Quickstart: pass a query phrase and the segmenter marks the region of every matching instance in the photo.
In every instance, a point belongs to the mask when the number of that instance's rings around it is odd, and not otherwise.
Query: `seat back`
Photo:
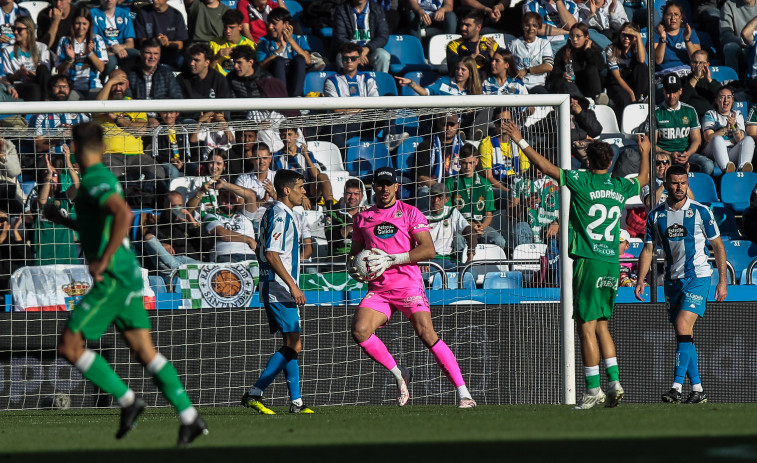
[[[344,167],[342,161],[342,156],[338,147],[333,143],[325,141],[308,141],[307,144],[308,149],[314,156],[317,161],[325,166],[327,171],[344,171]]]
[[[178,11],[182,16],[184,20],[184,24],[188,26],[188,17],[186,8],[183,0],[168,0],[167,2],[168,6],[172,7]]]
[[[710,66],[710,72],[713,79],[719,81],[722,85],[726,85],[732,82],[739,82],[739,76],[737,71],[730,67],[726,66]]]
[[[301,4],[294,0],[288,0],[286,3],[287,10],[288,10],[291,16],[294,21],[300,21],[300,17],[301,17],[303,12],[303,8]]]
[[[401,172],[408,172],[412,169],[414,157],[418,146],[422,141],[422,137],[417,136],[413,137],[410,137],[403,141],[397,150],[395,168]]]
[[[51,5],[50,3],[45,1],[27,1],[18,3],[18,6],[27,9],[29,12],[31,17],[34,21],[35,25],[37,24],[37,18],[40,12],[44,9]]]
[[[429,42],[429,49],[428,56],[430,64],[437,66],[446,64],[446,48],[448,43],[461,37],[461,34],[439,34],[432,37]]]
[[[720,202],[716,189],[714,181],[711,176],[703,173],[697,173],[691,172],[688,174],[689,180],[689,188],[694,195],[695,200],[701,203],[711,203]]]
[[[413,71],[405,74],[403,77],[408,78],[422,87],[429,86],[437,80],[440,74],[434,71]],[[401,88],[401,92],[402,96],[417,96],[417,93],[408,85]]]
[[[747,240],[731,240],[723,242],[726,251],[727,261],[730,262],[733,267],[737,277],[740,278],[743,270],[747,268],[752,261],[757,257],[757,244]]]
[[[379,94],[382,96],[397,96],[398,94],[396,82],[393,76],[387,73],[383,72],[378,72],[372,71],[367,73],[373,77],[376,81],[378,89]]]
[[[347,170],[351,175],[362,178],[370,176],[375,169],[381,167],[393,167],[391,161],[389,152],[386,146],[383,142],[372,141],[359,141],[356,143],[348,143],[346,156]]]
[[[731,206],[737,212],[743,212],[744,209],[749,206],[750,195],[757,185],[757,173],[753,172],[734,172],[724,174],[721,179],[721,198],[724,203]]]
[[[546,255],[547,247],[546,243],[530,243],[526,244],[520,244],[513,249],[513,260],[518,259],[530,259],[528,260],[538,259],[537,260]],[[512,270],[523,271],[536,272],[540,271],[541,267],[540,263],[530,263],[526,264],[512,264]]]
[[[393,74],[397,74],[415,69],[428,69],[431,67],[427,64],[422,44],[419,39],[411,35],[390,35],[387,43],[384,48],[390,55],[390,70]]]
[[[621,132],[628,137],[633,137],[639,127],[643,125],[648,120],[648,104],[635,103],[625,107],[623,113]]]
[[[642,250],[643,250],[644,244],[642,240],[638,238],[632,238],[629,242],[629,247],[627,253],[632,255],[637,258],[638,258]]]
[[[306,95],[311,92],[323,93],[323,89],[325,80],[336,72],[332,71],[318,71],[316,72],[310,72],[306,74],[305,79],[303,91],[303,95]]]
[[[602,126],[602,135],[612,134],[615,135],[621,132],[616,118],[615,111],[607,105],[595,105],[594,111],[598,121]]]
[[[507,272],[489,272],[484,275],[483,289],[516,289],[522,287],[523,274],[519,271],[511,271]]]

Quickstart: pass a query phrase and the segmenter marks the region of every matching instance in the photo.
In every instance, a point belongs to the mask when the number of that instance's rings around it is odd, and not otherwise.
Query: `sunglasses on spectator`
[[[658,166],[662,165],[666,165],[670,164],[670,161],[666,160],[656,160],[656,165]]]
[[[28,29],[27,27],[13,27],[13,31],[18,32],[24,31]]]
[[[458,123],[457,122],[453,122],[449,121],[445,123],[445,127],[453,127],[458,125]]]
[[[342,56],[342,62],[353,62],[358,60],[359,58],[359,56]]]
[[[635,36],[630,34],[621,34],[621,36],[623,39],[627,39],[631,40],[635,38]]]

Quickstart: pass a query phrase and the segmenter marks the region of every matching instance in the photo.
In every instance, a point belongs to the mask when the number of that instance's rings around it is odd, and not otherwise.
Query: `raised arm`
[[[560,168],[555,165],[534,150],[531,146],[526,143],[520,144],[524,140],[517,126],[514,122],[506,122],[504,126],[504,132],[508,134],[515,143],[519,145],[522,151],[533,165],[545,174],[559,181],[560,177]]]

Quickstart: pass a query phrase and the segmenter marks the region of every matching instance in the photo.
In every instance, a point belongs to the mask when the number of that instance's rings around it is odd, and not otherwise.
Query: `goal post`
[[[177,111],[184,114],[210,111],[257,114],[275,112],[282,117],[275,128],[321,128],[373,122],[377,133],[401,125],[408,115],[419,120],[418,140],[439,132],[431,121],[447,112],[472,114],[470,128],[467,142],[480,143],[493,128],[490,120],[473,117],[495,108],[547,108],[549,126],[539,127],[540,142],[528,141],[538,151],[566,170],[571,167],[570,102],[569,95],[486,96],[388,96],[369,98],[326,98],[84,101],[0,103],[0,115],[19,115],[65,113],[160,113]],[[249,385],[277,345],[273,337],[263,339],[267,329],[264,318],[220,309],[187,309],[174,303],[173,312],[154,311],[158,343],[171,352],[190,394],[201,395],[200,405],[226,405],[236,403],[231,388],[241,383]],[[304,339],[314,339],[313,343],[306,342],[303,358],[303,394],[317,394],[316,405],[329,405],[383,402],[369,391],[386,387],[383,373],[358,353],[349,336],[349,315],[337,307],[354,307],[362,295],[336,279],[327,282],[332,292],[314,292],[313,306],[304,312],[317,318],[312,321],[304,320]],[[22,387],[20,356],[39,358],[32,370],[46,378],[58,376],[64,365],[52,350],[50,341],[64,325],[64,314],[48,324],[43,314],[30,316],[31,331],[19,317],[0,331],[0,350],[11,358],[6,369],[0,365],[0,408],[42,407],[49,390]],[[531,341],[538,344],[541,333],[558,338],[555,355],[560,357],[555,369],[541,374],[559,376],[559,391],[551,391],[548,403],[576,403],[575,343],[572,300],[572,264],[567,252],[570,193],[565,186],[559,188],[559,311],[555,324],[547,324],[531,333]],[[510,305],[523,310],[523,314],[487,314],[475,297],[462,297],[463,289],[443,294],[430,303],[444,307],[439,335],[474,343],[480,320],[488,325],[513,322],[511,318],[536,313],[529,308],[547,300],[535,285],[533,292],[513,290],[521,302]],[[398,354],[415,360],[417,369],[429,372],[417,403],[433,403],[446,397],[441,388],[451,389],[408,327],[400,328],[394,321],[384,333],[393,336],[386,346],[410,350]],[[464,377],[484,378],[488,383],[480,390],[491,391],[506,376],[525,374],[518,369],[527,362],[537,371],[540,358],[519,359],[516,366],[501,368],[491,375],[465,369],[480,365],[491,368],[486,353],[446,341],[459,355]],[[117,364],[116,371],[137,382],[142,377],[110,333],[102,345],[113,352],[109,360]],[[529,330],[528,324],[519,319],[509,328],[491,331],[501,337],[497,342],[524,343],[518,330]],[[227,120],[231,131],[262,130],[270,126],[255,117]],[[0,136],[28,142],[35,137],[34,128],[0,128]],[[336,197],[340,197],[350,169],[342,173],[329,173]],[[277,381],[270,394],[274,403],[286,397],[285,387]],[[520,387],[547,382],[545,378],[512,381]],[[184,286],[170,298],[158,295],[155,301],[185,299]],[[206,355],[213,360],[210,372],[197,371]],[[495,353],[498,359],[505,355],[523,356],[519,349]],[[509,403],[526,403],[540,400],[518,396]],[[498,396],[481,403],[508,403],[508,399]],[[84,398],[72,401],[73,406],[92,406]],[[506,260],[508,268],[518,266],[509,253]],[[180,280],[178,270],[167,284],[168,293],[174,280]],[[189,133],[199,130],[196,123],[187,123]],[[64,133],[44,135],[51,139],[67,137]],[[318,352],[326,342],[336,343],[334,347]],[[175,319],[162,320],[164,313],[175,313]],[[386,152],[393,163],[398,159],[397,154]],[[340,146],[342,161],[347,161],[344,146]],[[530,120],[533,128],[542,122],[537,118]],[[524,175],[536,181],[533,169]],[[36,337],[22,342],[15,336]],[[317,264],[308,264],[320,276]],[[463,288],[464,275],[460,275],[459,288]],[[477,386],[473,380],[472,393],[477,395]],[[560,333],[544,332],[547,326]],[[244,356],[242,363],[235,360],[234,356]],[[10,384],[5,393],[1,383]],[[233,147],[244,143],[237,138]],[[362,110],[353,113],[338,110]],[[155,208],[169,214],[167,208]],[[369,380],[359,379],[367,373]]]

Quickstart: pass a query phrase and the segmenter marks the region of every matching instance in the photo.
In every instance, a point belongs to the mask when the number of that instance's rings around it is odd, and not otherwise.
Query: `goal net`
[[[201,406],[234,406],[264,368],[269,356],[281,346],[280,335],[271,335],[257,289],[259,270],[250,239],[227,240],[225,230],[254,239],[263,212],[273,198],[273,170],[287,168],[304,172],[308,201],[295,209],[302,222],[300,284],[308,299],[302,317],[301,385],[305,402],[314,406],[394,403],[397,389],[391,374],[368,358],[351,338],[351,317],[368,287],[351,279],[345,269],[353,215],[373,204],[372,175],[377,167],[393,167],[399,175],[398,198],[419,208],[431,222],[438,258],[421,264],[436,331],[455,353],[469,388],[479,404],[572,403],[575,399],[573,325],[559,301],[571,297],[564,263],[567,235],[557,220],[566,214],[567,194],[536,170],[500,130],[501,119],[514,119],[533,148],[557,164],[569,167],[570,131],[567,95],[531,96],[415,97],[53,102],[0,105],[0,113],[10,114],[1,128],[7,174],[0,209],[4,213],[2,286],[4,309],[0,331],[0,409],[110,406],[113,401],[90,384],[55,351],[58,337],[74,304],[92,285],[75,235],[46,221],[40,211],[50,204],[74,216],[73,198],[79,183],[75,152],[70,153],[70,121],[93,119],[105,127],[106,165],[121,181],[126,199],[136,214],[128,238],[143,267],[145,294],[157,347],[176,367],[192,399]],[[378,333],[398,362],[412,370],[411,404],[454,404],[455,392],[407,321],[398,313]],[[87,344],[102,354],[129,385],[152,405],[166,405],[139,364],[135,362],[113,328],[98,341]],[[288,403],[288,392],[282,375],[265,392],[274,407]],[[15,156],[21,174],[10,171]],[[469,223],[475,239],[462,233]]]

